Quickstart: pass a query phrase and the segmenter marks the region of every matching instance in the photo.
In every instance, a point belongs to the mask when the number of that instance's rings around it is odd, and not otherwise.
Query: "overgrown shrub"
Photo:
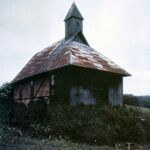
[[[13,98],[13,88],[11,84],[10,83],[7,83],[3,84],[0,88],[0,122],[3,123],[8,123],[9,121],[9,115],[10,115],[13,103],[12,96]]]
[[[43,98],[40,98],[36,101],[29,101],[31,102],[27,105],[22,104],[24,103],[15,103],[14,108],[14,112],[13,125],[19,126],[23,128],[25,128],[29,127],[30,124],[35,124],[42,123],[42,122],[45,118],[46,113],[47,109],[47,105],[46,100],[45,102]]]
[[[145,132],[144,131],[145,135],[144,133],[145,141],[148,143],[150,143],[150,113],[143,113],[142,117],[143,123],[143,128]]]
[[[20,125],[27,128],[28,126],[31,130],[35,134],[39,136],[40,135],[48,137],[55,137],[59,138],[60,136],[64,138],[68,137],[72,140],[79,142],[85,142],[91,144],[109,144],[111,145],[115,143],[126,142],[130,142],[139,143],[143,142],[144,138],[144,131],[142,125],[143,123],[141,119],[141,113],[137,110],[127,108],[115,107],[114,108],[107,106],[100,107],[98,106],[93,106],[89,105],[89,106],[82,105],[71,107],[73,106],[62,106],[58,105],[52,106],[47,106],[42,104],[40,100],[35,103],[31,104],[22,111],[22,115],[20,112],[21,119],[20,117],[16,118],[16,123],[20,119]],[[43,108],[38,107],[38,102]]]
[[[0,122],[6,123],[11,122],[11,124],[16,125],[22,128],[27,129],[33,132],[37,136],[41,135],[47,137],[55,137],[59,138],[60,137],[64,138],[68,137],[72,140],[79,142],[85,142],[91,144],[112,144],[117,143],[128,142],[141,143],[145,141],[149,142],[150,136],[150,116],[142,113],[137,110],[131,108],[121,107],[100,106],[86,105],[71,106],[65,105],[64,106],[60,105],[48,105],[44,99],[40,98],[36,101],[31,101],[27,106],[23,104],[19,103],[13,103],[12,95],[13,93],[13,87],[8,82],[0,87]]]
[[[11,84],[10,83],[7,83],[3,84],[0,88],[0,105],[2,105],[9,106],[7,105],[11,104],[12,100],[13,88]]]

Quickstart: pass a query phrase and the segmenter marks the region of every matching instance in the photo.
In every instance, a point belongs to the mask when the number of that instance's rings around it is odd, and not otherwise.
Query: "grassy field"
[[[126,107],[140,110],[141,112],[146,114],[150,115],[150,108],[141,107],[135,106],[126,105]]]

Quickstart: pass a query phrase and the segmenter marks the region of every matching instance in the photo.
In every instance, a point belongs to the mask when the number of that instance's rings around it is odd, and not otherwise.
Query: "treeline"
[[[128,105],[137,106],[143,107],[150,108],[150,96],[145,95],[147,96],[137,96],[130,94],[125,94],[123,98],[123,103]]]

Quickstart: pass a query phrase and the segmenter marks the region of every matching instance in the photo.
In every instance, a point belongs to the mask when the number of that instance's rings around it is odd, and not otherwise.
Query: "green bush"
[[[31,102],[27,105],[22,104],[24,103],[15,103],[14,106],[14,113],[13,111],[14,115],[12,124],[16,126],[19,126],[23,128],[27,128],[28,127],[32,124],[37,124],[42,123],[42,122],[45,118],[45,114],[47,109],[47,105],[46,100],[45,102],[43,98],[40,98],[36,101],[29,101]]]
[[[12,110],[13,100],[12,101],[13,95],[13,88],[11,84],[10,83],[7,83],[3,84],[0,88],[0,122],[3,123],[8,123],[9,121],[10,115]]]
[[[142,119],[143,121],[143,126],[145,133],[144,138],[145,136],[145,141],[148,143],[150,143],[150,114],[148,113],[143,113]]]
[[[13,88],[11,84],[10,83],[7,83],[3,84],[0,88],[0,105],[3,105],[8,106],[12,101],[12,99],[13,95],[12,97],[13,93]]]
[[[144,136],[143,123],[141,119],[141,113],[137,110],[127,108],[115,107],[114,108],[107,106],[100,107],[98,106],[93,106],[89,105],[89,106],[82,105],[71,107],[73,106],[62,106],[58,105],[52,106],[47,106],[40,101],[35,102],[37,103],[31,103],[28,107],[24,107],[23,113],[18,116],[22,116],[17,118],[16,117],[16,121],[20,119],[19,124],[24,127],[29,128],[34,134],[38,136],[40,135],[48,137],[55,137],[59,138],[60,137],[64,138],[68,137],[72,140],[78,142],[82,142],[92,144],[109,144],[111,145],[117,143],[123,142],[127,142],[142,143],[144,140]],[[42,108],[38,107],[39,102]]]
[[[12,95],[13,93],[13,87],[8,82],[0,87],[0,111],[1,117],[2,122],[8,123],[8,120],[12,124],[28,130],[32,132],[33,134],[38,136],[41,135],[47,137],[68,138],[75,141],[80,142],[84,142],[91,144],[108,144],[113,145],[111,144],[117,143],[128,142],[141,143],[145,141],[149,142],[150,136],[150,116],[142,113],[137,110],[131,108],[121,107],[100,106],[84,105],[73,106],[63,105],[65,106],[57,105],[48,105],[44,99],[40,98],[36,101],[31,101],[27,106],[23,104],[19,103],[13,103]]]

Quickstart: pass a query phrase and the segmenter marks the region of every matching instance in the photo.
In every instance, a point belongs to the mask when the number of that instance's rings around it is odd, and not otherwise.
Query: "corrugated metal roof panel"
[[[110,72],[118,74],[125,76],[129,76],[130,74],[120,67],[106,57],[99,53],[89,46],[82,43],[71,40],[62,40],[53,44],[53,45],[34,55],[32,58],[14,79],[13,82],[27,78],[31,76],[37,75],[42,73],[60,68],[69,65],[74,65],[83,67],[87,68],[96,69],[102,71]]]

